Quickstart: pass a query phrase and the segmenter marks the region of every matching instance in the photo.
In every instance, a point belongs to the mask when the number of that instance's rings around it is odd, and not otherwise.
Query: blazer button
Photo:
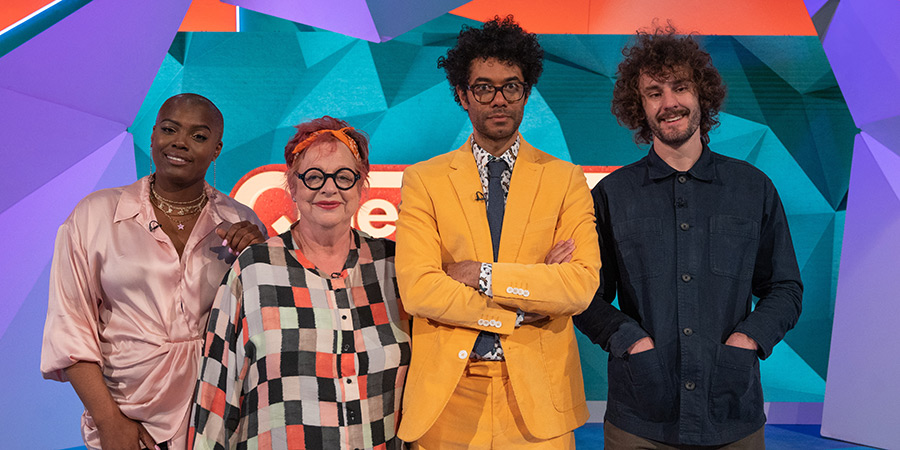
[[[495,321],[494,327],[499,328],[503,327],[502,326],[502,322],[500,321]]]
[[[468,356],[468,352],[465,350],[460,350],[458,354],[459,359],[466,359]]]
[[[514,292],[514,288],[510,286],[511,287],[507,287],[506,291],[508,294],[512,294]]]
[[[477,324],[480,326],[484,326],[485,324],[485,320],[483,319],[478,319]]]
[[[490,320],[487,325],[492,326],[496,326],[497,321],[495,320]]]
[[[530,294],[531,293],[527,290],[524,290],[523,296],[528,297]]]

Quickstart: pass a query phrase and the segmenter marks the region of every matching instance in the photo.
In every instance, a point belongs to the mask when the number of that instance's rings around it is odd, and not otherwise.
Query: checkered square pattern
[[[394,269],[394,242],[375,239],[353,229],[353,245],[340,276],[322,273],[298,251],[289,231],[243,252],[220,288],[210,318],[196,400],[191,415],[192,449],[398,449],[402,443],[394,436],[399,422],[401,394],[410,358],[409,318],[399,305]]]

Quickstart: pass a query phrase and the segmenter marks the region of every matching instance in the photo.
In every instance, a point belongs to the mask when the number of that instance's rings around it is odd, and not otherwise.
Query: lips
[[[164,152],[165,159],[171,164],[177,166],[186,165],[191,163],[192,161],[183,157],[170,154]]]
[[[325,209],[330,210],[334,209],[340,206],[342,202],[332,201],[320,201],[322,202],[317,202],[313,204],[316,206]]]

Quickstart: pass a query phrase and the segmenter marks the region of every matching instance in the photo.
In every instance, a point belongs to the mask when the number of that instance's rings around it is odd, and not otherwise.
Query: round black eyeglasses
[[[306,187],[312,190],[318,190],[322,188],[329,177],[334,181],[336,187],[341,190],[348,190],[354,187],[360,178],[360,174],[348,168],[343,168],[331,173],[327,173],[317,168],[310,168],[304,172],[296,174]]]
[[[500,91],[507,102],[512,103],[521,100],[524,96],[526,88],[524,84],[519,82],[511,82],[500,86],[496,86],[485,83],[480,83],[468,86],[468,90],[472,92],[474,98],[478,103],[485,104],[489,104],[495,99],[497,91]]]

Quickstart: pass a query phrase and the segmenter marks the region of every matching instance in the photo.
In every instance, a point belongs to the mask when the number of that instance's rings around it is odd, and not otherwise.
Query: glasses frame
[[[352,169],[345,167],[331,173],[327,173],[320,169],[316,168],[312,168],[308,169],[302,173],[296,173],[296,175],[309,190],[319,190],[323,188],[330,177],[332,180],[336,188],[340,190],[345,191],[352,189],[357,184],[361,177],[360,174]],[[353,183],[347,187],[343,187],[339,185],[336,178],[339,173],[345,172],[345,171],[353,174]],[[323,178],[322,184],[317,187],[313,187],[307,182],[306,178],[310,172],[318,172],[322,174]]]
[[[476,83],[473,85],[467,85],[467,90],[472,93],[473,99],[480,104],[489,104],[493,102],[498,91],[502,94],[503,98],[509,103],[514,103],[522,100],[525,96],[528,89],[528,85],[520,81],[511,81],[499,86],[488,83]],[[479,100],[473,88],[477,86],[488,86],[492,88],[492,93],[489,100],[485,101]],[[518,98],[514,99],[510,99],[507,95],[504,89],[507,86],[512,84],[518,84],[522,86],[522,95]]]

